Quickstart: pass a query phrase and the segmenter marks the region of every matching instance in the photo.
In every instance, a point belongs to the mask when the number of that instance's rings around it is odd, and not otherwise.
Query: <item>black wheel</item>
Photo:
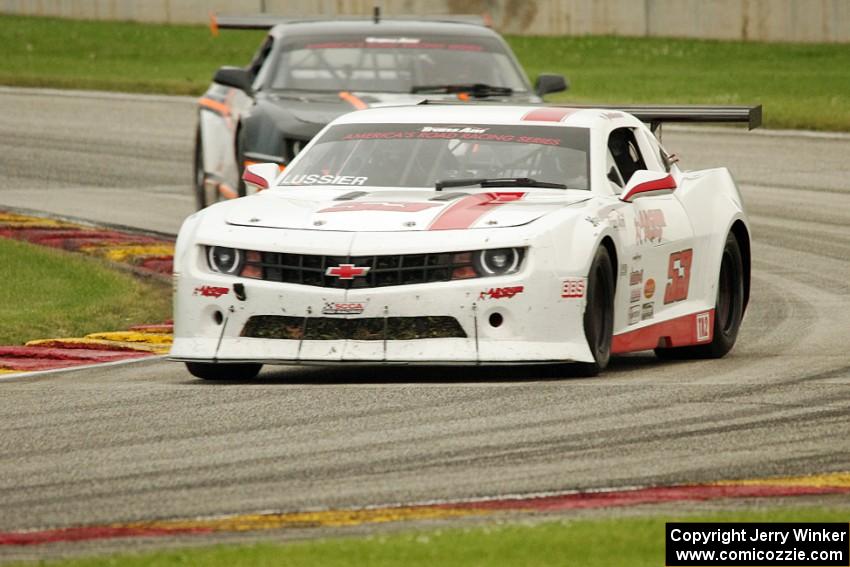
[[[712,341],[706,344],[679,348],[658,348],[654,350],[659,358],[674,359],[720,358],[727,354],[735,344],[744,313],[744,273],[743,260],[738,242],[733,233],[728,233],[724,248],[720,269]]]
[[[262,364],[248,363],[238,363],[238,364],[186,362],[187,370],[194,376],[206,380],[218,381],[221,380],[249,380],[257,376],[262,367]]]
[[[584,317],[584,330],[587,341],[594,358],[594,362],[586,363],[576,363],[574,367],[578,374],[584,376],[595,376],[607,366],[610,356],[613,328],[614,284],[614,270],[612,261],[608,252],[604,246],[600,246],[596,253],[588,275],[587,294],[587,302]]]
[[[216,200],[207,195],[206,181],[206,175],[204,170],[203,153],[203,147],[201,139],[201,132],[199,127],[196,133],[195,142],[193,176],[193,185],[197,209],[200,210],[213,203]]]

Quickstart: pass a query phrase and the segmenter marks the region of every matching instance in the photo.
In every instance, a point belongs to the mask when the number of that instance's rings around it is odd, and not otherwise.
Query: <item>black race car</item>
[[[408,104],[427,99],[504,101],[514,103],[538,103],[544,94],[566,90],[567,84],[563,75],[541,74],[533,88],[508,45],[497,33],[480,23],[472,23],[466,19],[414,20],[376,18],[327,21],[288,20],[264,17],[219,18],[218,28],[270,30],[248,67],[221,67],[215,74],[212,85],[200,99],[194,166],[194,183],[198,209],[221,199],[246,195],[246,188],[240,179],[245,166],[255,162],[275,162],[282,168],[333,118],[348,112],[374,106]]]

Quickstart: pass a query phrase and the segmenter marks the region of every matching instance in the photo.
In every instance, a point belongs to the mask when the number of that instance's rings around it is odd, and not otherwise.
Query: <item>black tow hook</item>
[[[235,295],[238,300],[243,301],[246,299],[246,296],[244,284],[240,283],[235,283],[233,286],[233,290]]]

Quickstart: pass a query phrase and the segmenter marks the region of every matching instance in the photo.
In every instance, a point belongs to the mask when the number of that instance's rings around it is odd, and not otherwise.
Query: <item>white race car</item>
[[[750,285],[750,232],[740,194],[727,168],[682,172],[644,121],[656,126],[665,121],[760,121],[760,107],[642,107],[630,113],[609,108],[585,108],[435,104],[363,110],[339,117],[322,130],[281,174],[276,163],[248,166],[243,179],[262,192],[201,210],[186,220],[179,234],[174,262],[175,322],[171,359],[185,362],[191,374],[204,379],[234,379],[255,377],[263,364],[491,364],[574,363],[577,374],[594,375],[607,366],[610,355],[652,349],[661,357],[721,357],[733,347],[747,303]]]

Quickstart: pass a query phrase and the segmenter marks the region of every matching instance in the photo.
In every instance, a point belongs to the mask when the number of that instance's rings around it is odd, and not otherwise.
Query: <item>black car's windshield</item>
[[[436,188],[438,182],[448,187],[451,179],[471,181],[512,179],[512,186],[522,185],[515,180],[528,178],[536,183],[556,184],[571,189],[589,189],[588,172],[589,131],[585,128],[530,125],[452,124],[343,124],[331,127],[288,167],[281,185],[326,185]]]
[[[316,40],[301,38],[288,41],[272,55],[266,75],[265,88],[322,91],[361,91],[403,93],[416,92],[418,88],[462,84],[481,84],[496,88],[511,89],[507,92],[528,92],[526,80],[513,59],[500,42],[492,38],[480,37],[467,38],[447,36],[411,37],[391,37],[358,35]]]

